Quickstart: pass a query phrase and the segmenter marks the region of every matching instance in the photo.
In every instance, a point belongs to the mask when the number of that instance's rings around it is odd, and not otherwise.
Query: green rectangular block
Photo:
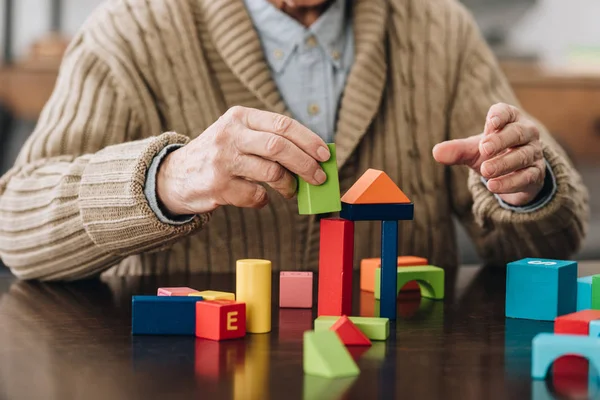
[[[318,332],[312,331],[308,331],[304,333],[303,342],[303,366],[305,374],[330,378],[337,378],[350,377],[359,375],[360,371],[358,367],[350,354],[335,332],[326,330]]]
[[[386,340],[389,335],[389,318],[361,317],[350,316],[348,317],[370,340]],[[316,331],[324,331],[329,329],[340,317],[338,316],[319,316],[315,321],[314,327]]]
[[[596,310],[600,310],[600,275],[594,275],[592,278],[592,288],[591,305],[591,309]]]
[[[419,285],[422,297],[431,299],[440,300],[444,298],[444,278],[445,274],[443,269],[435,266],[413,266],[409,267],[398,267],[397,272],[397,295],[404,286],[409,282],[416,281]],[[380,299],[380,268],[375,269],[375,284],[374,293],[375,299]]]
[[[297,195],[299,215],[310,215],[337,212],[341,211],[341,198],[337,162],[335,144],[328,144],[331,155],[329,160],[321,164],[324,171],[327,176],[326,182],[319,186],[311,185],[298,176],[298,191]]]

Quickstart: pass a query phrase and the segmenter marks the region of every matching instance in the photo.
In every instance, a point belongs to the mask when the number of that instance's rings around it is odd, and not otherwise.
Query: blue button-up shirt
[[[266,0],[245,0],[246,7],[262,44],[264,54],[275,82],[285,103],[293,117],[319,135],[328,143],[333,142],[339,104],[354,57],[354,37],[346,0],[337,0],[308,28],[275,7]]]

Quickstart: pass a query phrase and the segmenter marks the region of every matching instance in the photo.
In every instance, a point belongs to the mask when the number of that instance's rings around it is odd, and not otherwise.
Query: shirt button
[[[338,60],[341,58],[341,55],[339,51],[335,50],[331,52],[331,57],[335,60],[337,61]]]
[[[273,55],[277,60],[281,60],[283,58],[284,54],[282,50],[280,49],[276,49],[273,51]]]
[[[320,109],[319,105],[315,103],[311,103],[308,107],[308,111],[309,115],[314,116],[320,113]]]
[[[313,36],[309,36],[306,40],[305,44],[306,42],[307,47],[312,48],[313,48],[317,45],[317,41],[315,37]]]

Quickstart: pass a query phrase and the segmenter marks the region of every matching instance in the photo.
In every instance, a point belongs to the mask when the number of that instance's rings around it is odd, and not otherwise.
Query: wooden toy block
[[[377,268],[380,268],[381,260],[380,258],[370,258],[361,260],[360,269],[360,289],[363,291],[374,292],[375,288],[375,272]],[[428,260],[424,258],[412,256],[399,256],[397,262],[397,267],[428,265]],[[419,290],[419,286],[415,282],[411,282],[400,290]]]
[[[340,217],[351,221],[377,221],[392,220],[396,221],[403,220],[413,220],[414,214],[414,206],[412,203],[406,204],[350,204],[342,202],[342,209],[340,213]]]
[[[407,204],[412,202],[408,198],[384,171],[373,169],[368,169],[344,195],[341,200],[346,203],[351,204]]]
[[[507,264],[506,293],[506,302],[505,313],[506,317],[537,320],[552,321],[558,316],[575,312],[577,299],[577,263],[573,261],[567,261],[527,258]]]
[[[330,330],[335,332],[339,337],[343,344],[347,346],[370,346],[371,342],[350,319],[346,316],[342,316],[331,326]]]
[[[202,302],[202,297],[174,296],[132,296],[132,335],[194,335],[196,326],[196,303]]]
[[[313,272],[292,272],[282,271],[280,274],[280,308],[312,308],[313,294]]]
[[[557,317],[554,324],[554,333],[559,334],[589,335],[589,326],[592,320],[600,319],[600,310],[585,310]],[[576,356],[567,356],[555,361],[553,368],[553,375],[588,376],[588,364],[587,360]]]
[[[194,294],[202,297],[197,290],[187,287],[165,287],[163,288],[158,288],[157,292],[157,296],[186,296]]]
[[[590,321],[589,328],[589,336],[594,337],[599,337],[600,335],[600,320],[592,320],[594,321]]]
[[[338,315],[351,314],[352,308],[352,288],[354,241],[354,223],[343,219],[329,218],[320,220],[320,244],[319,267],[318,296],[318,315]]]
[[[398,246],[398,221],[382,221],[381,227],[382,231],[381,246],[381,264],[380,273],[381,289],[380,316],[394,320],[396,319],[396,300],[399,289],[397,283],[397,268]]]
[[[591,308],[594,309],[599,310],[600,308],[600,275],[594,275],[592,278],[592,287]]]
[[[237,301],[242,302],[246,304],[246,331],[249,333],[266,333],[271,331],[271,281],[272,277],[271,272],[272,266],[270,261],[257,259],[246,259],[244,260],[238,260],[236,264],[236,289]]]
[[[577,283],[577,311],[585,310],[592,308],[592,280],[593,276],[588,276],[584,277],[578,278]]]
[[[304,332],[303,355],[303,366],[305,374],[330,378],[339,378],[355,376],[359,375],[360,371],[346,348],[340,340],[336,333],[329,331],[323,331],[319,332],[311,331]]]
[[[230,300],[235,301],[235,293],[217,291],[207,290],[208,291],[203,291],[189,294],[189,296],[200,296],[205,300]]]
[[[348,394],[358,377],[352,377],[333,379],[325,378],[320,376],[304,375],[302,395],[302,400],[329,400],[346,399]],[[363,348],[353,348],[361,350]],[[351,352],[352,349],[347,349]]]
[[[204,301],[196,303],[196,336],[200,338],[208,339],[217,341],[238,338],[245,336],[246,330],[246,304],[229,300],[215,300],[213,301]]]
[[[443,269],[435,266],[426,266],[402,267],[397,268],[397,294],[400,293],[400,289],[409,282],[414,281],[419,285],[422,297],[436,300],[440,300],[444,298],[444,280],[445,275]],[[376,269],[375,275],[375,289],[374,298],[380,299],[380,274],[379,269]]]
[[[535,379],[544,379],[551,364],[557,359],[566,355],[576,355],[587,358],[593,365],[597,371],[600,371],[600,339],[593,337],[577,335],[557,335],[546,333],[540,333],[532,340],[532,357],[531,376]]]
[[[389,318],[367,317],[363,317],[349,316],[348,318],[371,340],[386,340],[389,335]],[[339,320],[340,316],[319,316],[315,321],[314,327],[315,331],[329,330],[334,323]]]
[[[338,173],[335,144],[328,144],[331,155],[329,160],[320,164],[327,177],[326,182],[319,186],[311,185],[298,176],[298,190],[297,194],[299,215],[310,215],[337,212],[341,210],[340,190]]]

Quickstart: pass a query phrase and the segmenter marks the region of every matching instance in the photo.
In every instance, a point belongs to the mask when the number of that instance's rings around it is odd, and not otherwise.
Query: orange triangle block
[[[346,316],[341,316],[334,325],[331,326],[330,330],[336,332],[343,344],[347,346],[370,346],[371,342],[357,326]]]
[[[384,171],[372,169],[368,169],[344,195],[341,199],[343,203],[352,204],[407,204],[412,202],[409,199]]]

